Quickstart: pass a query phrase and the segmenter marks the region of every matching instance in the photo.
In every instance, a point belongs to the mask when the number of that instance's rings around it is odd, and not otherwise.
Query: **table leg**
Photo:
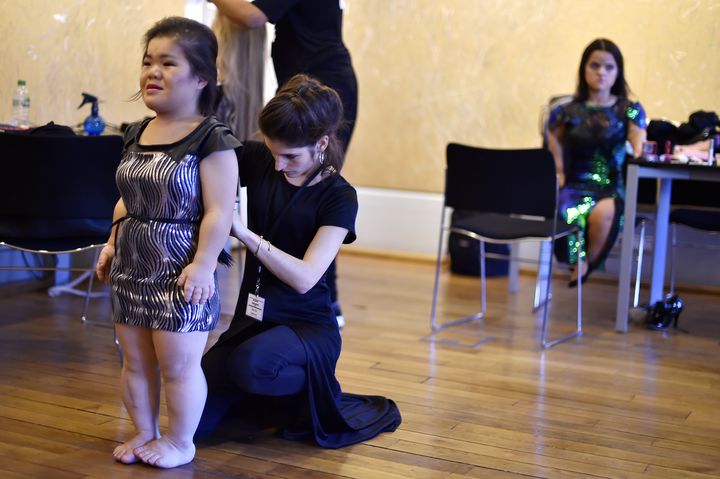
[[[634,228],[636,213],[638,182],[638,165],[629,165],[627,171],[627,177],[625,203],[621,247],[620,270],[618,285],[618,290],[616,316],[616,331],[624,333],[627,332],[628,325],[630,280],[632,269],[633,244]]]
[[[672,179],[665,178],[659,180],[657,197],[656,202],[657,206],[655,222],[655,231],[653,255],[652,281],[650,295],[650,305],[663,299],[663,292],[665,273],[665,269],[667,250],[668,225],[671,196]]]

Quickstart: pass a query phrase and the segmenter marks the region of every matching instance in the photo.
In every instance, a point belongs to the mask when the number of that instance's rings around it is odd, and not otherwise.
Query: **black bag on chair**
[[[450,232],[448,243],[448,249],[450,257],[450,268],[452,273],[470,276],[480,276],[480,243],[465,236]],[[507,276],[509,269],[509,264],[507,260],[492,258],[486,258],[486,277],[503,276]],[[485,249],[486,253],[491,253],[509,255],[510,249],[508,245],[491,243],[485,243]],[[451,218],[451,225],[473,213],[465,211],[459,210],[453,212]]]

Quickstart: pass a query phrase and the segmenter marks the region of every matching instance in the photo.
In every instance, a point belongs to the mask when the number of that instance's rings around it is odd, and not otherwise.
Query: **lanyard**
[[[322,173],[323,168],[320,166],[317,171],[308,177],[301,186],[293,195],[278,214],[270,222],[271,205],[274,205],[275,197],[275,192],[277,185],[280,180],[274,182],[270,194],[269,201],[267,202],[266,221],[266,228],[269,222],[270,225],[265,236],[269,243],[270,236],[274,233],[279,223],[279,219],[286,214],[292,205],[297,199],[302,191],[304,191],[315,178]],[[258,270],[256,278],[255,295],[259,296],[262,267],[262,263],[258,258]]]

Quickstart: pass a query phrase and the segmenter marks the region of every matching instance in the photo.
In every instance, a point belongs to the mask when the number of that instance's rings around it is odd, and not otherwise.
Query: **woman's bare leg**
[[[585,243],[587,248],[585,259],[582,265],[582,272],[580,273],[575,269],[571,275],[571,279],[577,279],[581,273],[583,276],[587,271],[590,263],[595,262],[600,256],[605,247],[612,230],[613,222],[615,218],[615,200],[612,198],[604,198],[597,203],[592,209],[588,218],[588,224],[586,233],[587,237]]]
[[[201,368],[201,359],[208,336],[208,332],[177,333],[162,331],[153,331],[153,340],[163,380],[168,411],[168,431],[155,440],[135,449],[135,453],[144,463],[163,468],[172,468],[188,463],[194,458],[195,452],[193,437],[200,420],[207,394],[207,384]]]
[[[136,434],[126,442],[115,448],[113,455],[116,460],[128,464],[139,461],[133,450],[159,437],[158,425],[160,380],[159,368],[154,349],[151,330],[147,328],[117,324],[116,328],[117,334],[124,356],[123,366],[121,374],[121,388],[123,402],[135,426]]]

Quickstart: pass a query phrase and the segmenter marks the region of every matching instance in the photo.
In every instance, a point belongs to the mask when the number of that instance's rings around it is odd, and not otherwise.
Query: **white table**
[[[658,181],[652,275],[650,295],[650,304],[663,299],[663,290],[667,249],[668,227],[671,198],[672,179],[720,182],[720,167],[640,162],[633,162],[628,163],[623,233],[621,247],[620,269],[616,315],[616,332],[627,332],[628,324],[630,284],[633,260],[633,227],[636,218],[637,196],[639,178],[656,178]]]

